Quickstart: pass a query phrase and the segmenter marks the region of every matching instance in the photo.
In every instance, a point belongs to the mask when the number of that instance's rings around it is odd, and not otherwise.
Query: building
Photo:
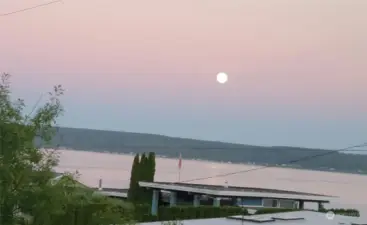
[[[207,205],[210,204],[214,206],[229,205],[233,205],[242,206],[248,208],[257,208],[261,207],[272,208],[295,208],[304,209],[304,203],[309,202],[316,203],[320,209],[323,203],[328,203],[335,197],[331,196],[282,190],[228,186],[219,186],[198,184],[180,183],[156,182],[139,182],[139,185],[144,188],[153,189],[152,206],[151,212],[153,216],[157,214],[159,201],[162,201],[161,196],[167,196],[169,205],[172,206],[183,204],[192,203],[195,207],[203,204]]]
[[[278,225],[300,225],[298,224],[307,225],[363,225],[367,224],[367,221],[364,221],[359,218],[339,215],[328,214],[310,211],[293,211],[295,212],[290,212],[271,214],[260,215],[240,216],[235,216],[224,218],[202,219],[189,220],[179,221],[178,225],[241,225],[253,225],[261,223],[261,224]],[[149,223],[142,223],[139,225],[161,225],[163,222],[151,222]]]

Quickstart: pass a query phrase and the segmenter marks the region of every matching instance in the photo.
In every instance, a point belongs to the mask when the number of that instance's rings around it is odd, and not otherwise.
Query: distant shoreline
[[[274,168],[287,169],[297,170],[310,171],[322,172],[335,173],[366,176],[367,174],[367,173],[360,173],[336,170],[318,169],[314,169],[298,167],[273,165],[260,164],[244,163],[227,162],[211,160],[198,158],[189,158],[182,156],[182,159],[185,160],[195,161],[210,162],[222,164],[243,165],[247,166],[264,167]],[[104,151],[96,151],[76,149],[69,149],[65,148],[63,149],[58,149],[55,151],[66,151],[85,152],[103,154],[117,155],[130,156],[132,157],[139,153],[123,153]],[[174,159],[178,160],[178,158],[176,157],[171,157],[158,154],[155,156],[162,159]]]

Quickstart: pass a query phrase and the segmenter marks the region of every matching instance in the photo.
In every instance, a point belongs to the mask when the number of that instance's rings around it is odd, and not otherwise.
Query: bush
[[[249,215],[246,209],[240,207],[228,206],[219,207],[209,206],[201,206],[197,207],[191,206],[187,206],[165,207],[163,206],[158,208],[158,216],[151,216],[151,205],[136,205],[135,208],[135,214],[134,216],[136,221],[141,222],[166,221],[173,221],[180,220],[195,219],[214,218],[231,216],[236,215]]]
[[[151,215],[151,206],[148,204],[136,204],[134,207],[134,213],[133,217],[135,221],[142,222],[151,222],[158,221],[158,217],[156,216]]]
[[[258,215],[263,214],[267,214],[278,213],[287,212],[298,211],[298,209],[294,209],[280,208],[260,208],[262,209],[258,209],[255,214]]]
[[[360,215],[359,211],[356,209],[345,209],[339,208],[341,209],[334,208],[330,208],[332,209],[323,209],[318,211],[321,212],[325,213],[331,211],[335,214],[338,215],[351,216],[355,217],[359,217]]]

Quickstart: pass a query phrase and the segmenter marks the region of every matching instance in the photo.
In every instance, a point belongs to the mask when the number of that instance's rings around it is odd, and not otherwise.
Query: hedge
[[[299,211],[299,209],[295,209],[281,208],[261,208],[257,209],[255,213],[256,215],[263,214],[268,214],[279,213],[288,212]]]
[[[215,207],[213,206],[200,206],[196,207],[192,206],[185,206],[165,207],[163,206],[158,208],[158,216],[151,216],[151,205],[135,205],[135,213],[134,217],[137,222],[147,222],[160,221],[177,220],[198,219],[211,218],[224,217],[236,215],[249,215],[246,209],[240,207],[230,206]]]
[[[332,208],[330,209],[323,209],[316,211],[318,210],[311,210],[314,211],[319,212],[326,213],[330,211],[337,215],[351,216],[355,217],[359,217],[360,215],[359,211],[355,209],[336,209]],[[260,208],[262,209],[258,209],[255,214],[267,214],[278,213],[287,212],[298,211],[301,209],[293,209],[275,208]]]
[[[351,216],[355,217],[359,217],[360,215],[359,211],[356,209],[352,209],[333,208],[329,209],[322,209],[318,211],[321,212],[326,213],[330,211],[337,215]]]
[[[213,218],[226,217],[236,215],[249,215],[248,210],[240,207],[232,206],[223,206],[219,207],[209,206],[201,206],[197,207],[191,206],[175,206],[177,207],[162,206],[158,208],[158,215],[156,216],[151,215],[151,206],[147,204],[137,205],[135,207],[134,219],[138,222],[145,222],[164,221],[179,220],[198,219]],[[271,208],[260,208],[256,211],[255,215],[266,214],[279,213],[286,212],[299,211],[299,209],[272,208]],[[331,211],[339,215],[352,216],[359,217],[359,211],[355,209],[323,209],[318,212],[325,212]]]

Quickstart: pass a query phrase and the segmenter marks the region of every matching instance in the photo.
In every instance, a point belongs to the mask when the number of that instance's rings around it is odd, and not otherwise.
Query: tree
[[[139,173],[140,159],[139,154],[136,154],[134,158],[131,171],[130,182],[128,193],[128,200],[134,203],[138,201],[139,199],[139,183],[138,185],[139,179]]]
[[[143,181],[152,182],[154,181],[155,169],[155,155],[152,151],[148,154],[144,153],[139,158],[139,154],[136,154],[133,161],[131,172],[130,183],[130,187],[128,193],[128,198],[131,202],[136,203],[150,203],[152,196],[152,190],[148,190],[139,186],[139,181]]]
[[[146,172],[145,181],[150,182],[154,182],[155,170],[155,153],[153,152],[149,152],[146,162]],[[147,203],[151,203],[152,199],[153,191],[152,189],[147,189],[145,188],[142,190],[144,198]]]
[[[150,172],[149,160],[146,154],[147,153],[143,153],[141,157],[140,163],[139,166],[139,181],[147,181],[149,180]],[[151,196],[149,199],[149,190],[145,189],[147,188],[141,187],[139,185],[139,202],[144,203],[150,203],[151,201]]]
[[[155,153],[153,152],[149,152],[148,158],[149,164],[149,174],[148,181],[150,182],[154,182],[156,162],[155,161]]]
[[[145,153],[143,153],[140,160],[139,167],[139,181],[147,181],[149,176],[149,164],[148,159]]]
[[[34,225],[43,225],[47,224],[60,225],[122,224],[126,223],[126,217],[121,214],[112,213],[121,208],[128,209],[126,205],[119,204],[101,196],[96,196],[89,188],[81,188],[73,185],[74,177],[68,176],[60,182],[53,184],[50,180],[54,175],[53,168],[58,163],[55,151],[38,149],[34,144],[36,138],[48,144],[56,131],[54,127],[57,117],[62,114],[63,109],[59,99],[63,92],[62,86],[55,86],[53,91],[49,93],[49,99],[42,107],[35,106],[29,114],[25,114],[25,106],[24,101],[19,99],[15,101],[11,100],[10,75],[2,73],[0,83],[0,216],[0,225],[16,225],[25,220]],[[75,216],[90,218],[89,221],[75,219]],[[72,222],[69,218],[74,218]]]

